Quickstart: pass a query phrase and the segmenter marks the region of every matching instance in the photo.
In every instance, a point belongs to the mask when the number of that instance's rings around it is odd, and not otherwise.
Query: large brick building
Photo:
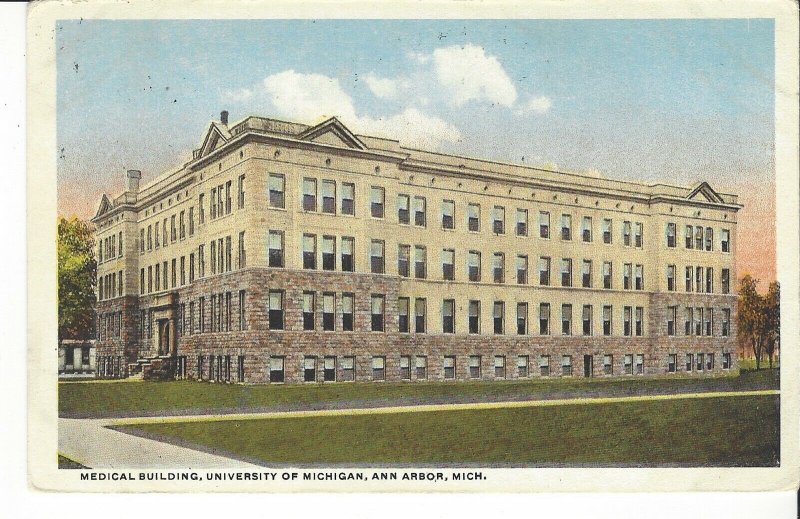
[[[649,185],[408,149],[395,140],[355,135],[335,118],[311,126],[252,116],[229,125],[224,111],[219,122],[211,122],[192,160],[140,187],[141,172],[128,170],[126,191],[112,199],[103,195],[96,217],[98,252],[98,376],[115,377],[133,375],[196,378],[236,382],[301,382],[306,381],[487,379],[553,376],[620,376],[718,373],[736,369],[735,226],[739,206],[735,195],[716,193],[706,182],[690,188],[663,184]]]

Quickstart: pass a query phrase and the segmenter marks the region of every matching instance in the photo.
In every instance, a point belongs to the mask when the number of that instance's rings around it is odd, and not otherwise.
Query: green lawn
[[[271,408],[279,407],[298,408],[315,405],[340,403],[352,406],[387,403],[425,403],[459,401],[475,401],[605,395],[617,396],[688,391],[716,391],[778,388],[778,372],[774,371],[747,372],[741,375],[710,378],[697,377],[615,378],[611,379],[595,378],[542,379],[506,381],[400,383],[349,383],[294,385],[256,385],[214,384],[192,381],[152,382],[59,382],[59,413],[63,416],[107,416],[131,414],[147,414],[195,411],[208,412],[238,409]]]
[[[733,397],[481,410],[467,410],[322,417],[135,425],[136,429],[158,437],[167,437],[222,451],[227,454],[270,463],[323,464],[512,464],[543,465],[556,464],[693,465],[776,466],[778,457],[779,441],[779,396],[747,396]]]

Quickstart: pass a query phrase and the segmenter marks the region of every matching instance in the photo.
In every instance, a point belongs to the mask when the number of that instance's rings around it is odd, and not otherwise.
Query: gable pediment
[[[724,203],[724,202],[720,195],[706,182],[702,182],[694,188],[692,190],[686,198],[690,200],[694,200],[705,201],[713,203]]]
[[[202,157],[210,153],[216,149],[224,145],[230,138],[229,132],[223,127],[215,123],[212,123],[207,131],[196,158]]]
[[[340,147],[346,147],[356,149],[366,149],[366,145],[354,134],[336,118],[333,117],[315,126],[309,128],[298,135],[298,139],[302,140]]]
[[[107,195],[103,194],[100,204],[94,218],[97,218],[101,216],[111,210],[113,206]]]

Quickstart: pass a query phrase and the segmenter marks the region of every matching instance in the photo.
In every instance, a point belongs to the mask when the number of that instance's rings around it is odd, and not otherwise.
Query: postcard
[[[116,492],[474,492],[788,490],[798,485],[798,192],[797,17],[791,2],[694,2],[662,4],[623,2],[240,3],[42,2],[29,9],[29,476],[32,487],[59,491]]]

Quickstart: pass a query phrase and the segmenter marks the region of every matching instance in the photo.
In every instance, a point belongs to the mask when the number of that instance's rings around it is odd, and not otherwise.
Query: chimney
[[[220,114],[220,121],[223,125],[227,125],[228,123],[228,117],[229,113],[227,110],[223,110]]]
[[[138,193],[139,189],[139,185],[141,177],[141,171],[137,170],[128,170],[126,177],[126,191],[133,193]]]

